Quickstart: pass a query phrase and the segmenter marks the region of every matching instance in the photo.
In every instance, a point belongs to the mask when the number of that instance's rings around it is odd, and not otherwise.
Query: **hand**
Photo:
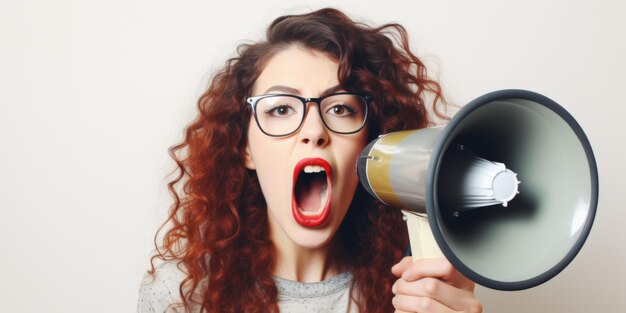
[[[474,282],[465,277],[444,258],[421,259],[413,263],[412,257],[405,257],[397,264],[392,267],[392,273],[399,278],[392,287],[392,291],[395,295],[393,302],[396,312],[441,313],[463,312],[468,313],[482,313],[482,306],[474,294]]]

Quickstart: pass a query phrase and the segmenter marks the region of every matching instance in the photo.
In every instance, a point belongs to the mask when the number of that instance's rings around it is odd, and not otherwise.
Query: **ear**
[[[251,170],[255,170],[256,168],[254,161],[252,157],[250,147],[248,142],[244,150],[244,166],[249,169]]]

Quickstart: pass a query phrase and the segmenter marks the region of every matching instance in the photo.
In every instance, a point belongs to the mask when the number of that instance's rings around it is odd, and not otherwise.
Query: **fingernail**
[[[412,272],[412,269],[411,268],[407,269],[402,275],[402,278],[405,280],[407,280],[410,276]]]

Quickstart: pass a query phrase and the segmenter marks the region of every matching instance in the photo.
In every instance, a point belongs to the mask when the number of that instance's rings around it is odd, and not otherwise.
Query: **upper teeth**
[[[323,167],[315,165],[308,165],[304,167],[304,172],[307,173],[320,173],[318,172],[324,171]]]

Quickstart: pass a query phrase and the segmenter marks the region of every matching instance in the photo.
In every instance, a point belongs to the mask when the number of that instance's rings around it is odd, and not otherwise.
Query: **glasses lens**
[[[366,101],[362,96],[350,94],[336,94],[323,99],[321,103],[321,111],[323,119],[329,129],[335,132],[342,133],[348,133],[355,132],[361,128],[364,124],[367,113],[367,105]]]
[[[257,101],[256,108],[256,115],[258,123],[262,130],[271,135],[277,136],[289,134],[297,129],[301,123],[304,112],[304,107],[302,102],[298,98],[287,96],[268,96]]]

